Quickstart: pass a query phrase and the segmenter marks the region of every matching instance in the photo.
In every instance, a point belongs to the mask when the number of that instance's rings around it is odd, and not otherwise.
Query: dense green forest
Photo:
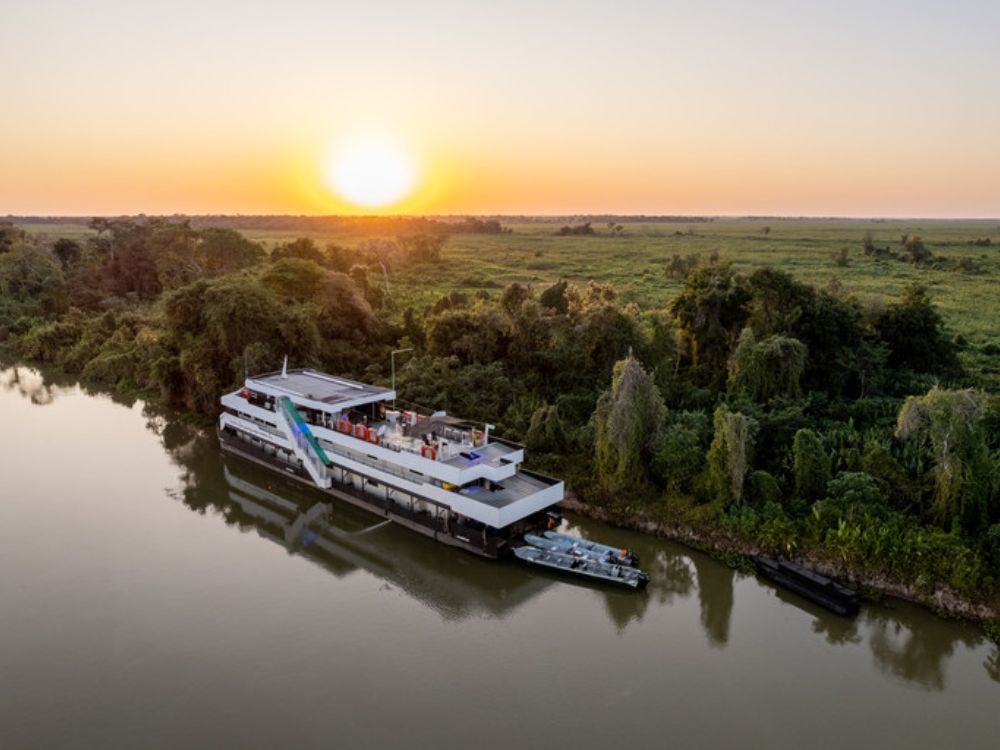
[[[769,551],[826,556],[930,590],[943,584],[977,600],[997,601],[1000,584],[1000,399],[978,388],[959,357],[961,339],[949,333],[927,287],[914,282],[893,298],[871,305],[834,284],[818,288],[776,268],[740,269],[711,253],[663,259],[663,275],[680,289],[651,307],[625,301],[611,283],[568,281],[442,289],[431,303],[415,302],[397,288],[409,276],[427,280],[449,265],[449,233],[437,232],[366,241],[355,248],[300,239],[264,246],[229,228],[198,228],[185,221],[97,219],[85,237],[43,240],[10,224],[0,225],[0,341],[12,356],[60,367],[90,383],[154,396],[169,406],[214,416],[221,393],[239,384],[244,374],[277,369],[283,361],[386,384],[391,349],[412,348],[396,369],[399,394],[409,401],[496,424],[500,434],[526,443],[534,466],[565,476],[577,497],[624,514],[647,514],[748,539]],[[900,250],[914,265],[923,262],[912,237]]]

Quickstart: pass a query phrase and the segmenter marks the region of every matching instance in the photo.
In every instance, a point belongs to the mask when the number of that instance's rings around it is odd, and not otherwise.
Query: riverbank
[[[802,546],[793,558],[828,576],[845,581],[859,588],[870,597],[889,596],[924,606],[944,617],[960,619],[983,624],[995,640],[1000,632],[1000,601],[976,599],[945,584],[937,583],[921,585],[915,576],[908,579],[899,575],[890,575],[873,568],[846,562],[834,551],[813,546]],[[573,512],[620,527],[681,543],[712,554],[723,562],[735,566],[755,555],[774,552],[715,523],[696,524],[631,507],[626,510],[588,504],[572,496],[563,501],[563,507]],[[163,408],[162,394],[121,387],[111,389],[100,384],[91,384],[88,390],[112,394],[130,400],[142,397],[149,408],[156,412]],[[79,376],[37,363],[32,363],[26,366],[42,369],[46,381],[66,384],[87,382]],[[199,413],[181,410],[171,412],[172,418],[199,425],[211,425],[211,420]],[[11,352],[0,346],[0,361],[16,361]]]
[[[977,602],[950,587],[938,584],[931,590],[922,589],[913,582],[904,581],[884,574],[850,565],[814,550],[804,550],[790,558],[804,564],[823,574],[865,590],[925,606],[944,617],[972,621],[986,626],[989,633],[995,638],[995,621],[1000,620],[1000,602]],[[731,564],[733,557],[746,558],[766,553],[764,549],[750,541],[734,536],[719,528],[702,528],[676,521],[665,520],[651,515],[633,511],[626,515],[607,508],[591,505],[571,496],[562,501],[561,508],[618,527],[681,543],[699,550],[711,553]]]

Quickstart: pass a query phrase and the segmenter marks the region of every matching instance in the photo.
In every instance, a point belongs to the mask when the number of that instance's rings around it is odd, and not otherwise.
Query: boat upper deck
[[[524,498],[546,490],[556,482],[552,480],[546,481],[540,477],[523,471],[492,485],[492,489],[479,485],[471,485],[458,490],[458,494],[498,509],[503,508],[515,503]]]
[[[297,399],[303,399],[330,407],[329,411],[336,411],[365,404],[393,399],[396,395],[393,390],[332,376],[309,369],[300,369],[266,374],[247,379],[246,385],[274,395],[284,395]]]

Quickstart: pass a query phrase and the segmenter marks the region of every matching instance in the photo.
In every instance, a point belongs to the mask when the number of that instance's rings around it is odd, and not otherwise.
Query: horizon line
[[[1000,221],[1000,216],[894,215],[859,215],[700,213],[663,214],[653,213],[472,213],[392,213],[388,214],[342,213],[319,214],[301,213],[191,213],[187,212],[151,213],[133,213],[31,214],[6,214],[2,219],[6,221],[29,220],[87,220],[95,218],[115,219],[128,218],[287,218],[310,219],[452,219],[475,218],[500,219],[613,219],[636,220],[689,220],[727,219],[758,220],[901,221]]]

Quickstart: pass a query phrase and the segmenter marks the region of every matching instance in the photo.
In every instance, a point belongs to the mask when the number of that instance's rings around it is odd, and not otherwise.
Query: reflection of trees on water
[[[701,554],[695,554],[691,559],[697,575],[699,600],[701,607],[701,622],[705,630],[710,646],[722,648],[727,644],[734,601],[734,585],[735,570],[716,562]]]
[[[676,598],[685,599],[689,597],[695,585],[693,573],[690,564],[690,559],[685,555],[666,550],[658,550],[655,556],[655,564],[650,571],[651,579],[648,589],[660,604],[672,604]]]
[[[0,362],[0,389],[10,392],[16,392],[23,397],[29,399],[33,404],[42,406],[51,404],[61,395],[79,389],[88,395],[109,399],[116,403],[131,407],[137,399],[133,395],[86,386],[69,376],[52,370],[23,366],[4,367]]]
[[[669,605],[677,598],[688,598],[694,587],[694,579],[688,557],[671,549],[661,548],[655,550],[649,549],[642,551],[642,567],[650,576],[650,581],[645,591],[641,592],[607,591],[605,605],[608,615],[615,624],[620,634],[631,621],[641,621],[651,602],[655,601],[658,605]]]
[[[829,644],[836,645],[856,644],[861,642],[862,637],[859,631],[858,617],[844,617],[823,612],[813,621],[813,632],[824,635]]]
[[[772,583],[759,579],[763,585],[773,586],[776,598],[783,602],[807,613],[814,618],[812,625],[813,632],[824,636],[827,642],[832,645],[845,645],[849,643],[860,643],[862,639],[859,629],[859,618],[845,617],[833,614],[824,608],[800,596]]]
[[[63,388],[37,370],[15,366],[0,370],[0,386],[6,391],[15,391],[37,405],[46,405],[52,403],[58,395],[62,392]]]
[[[984,663],[984,667],[988,675],[995,681],[1000,682],[1000,646],[995,646],[991,654]]]
[[[641,557],[642,567],[651,577],[645,593],[623,592],[607,593],[604,608],[621,633],[630,622],[640,621],[652,601],[664,607],[688,598],[697,588],[700,607],[700,619],[710,645],[723,648],[728,641],[730,624],[734,601],[734,588],[735,571],[700,553],[694,553],[679,545],[651,537],[616,530],[618,543],[633,545]],[[572,523],[584,536],[610,542],[608,526],[594,520],[573,516]]]
[[[972,627],[927,616],[914,607],[901,607],[891,611],[879,608],[871,608],[866,611],[866,620],[871,625],[870,645],[876,665],[885,673],[931,690],[942,691],[946,684],[945,664],[957,645],[962,644],[968,647],[976,647],[983,639]]]
[[[633,621],[640,622],[648,608],[649,602],[649,594],[643,591],[637,592],[613,589],[609,587],[604,587],[605,610],[618,631],[619,635],[623,633],[627,625]]]

